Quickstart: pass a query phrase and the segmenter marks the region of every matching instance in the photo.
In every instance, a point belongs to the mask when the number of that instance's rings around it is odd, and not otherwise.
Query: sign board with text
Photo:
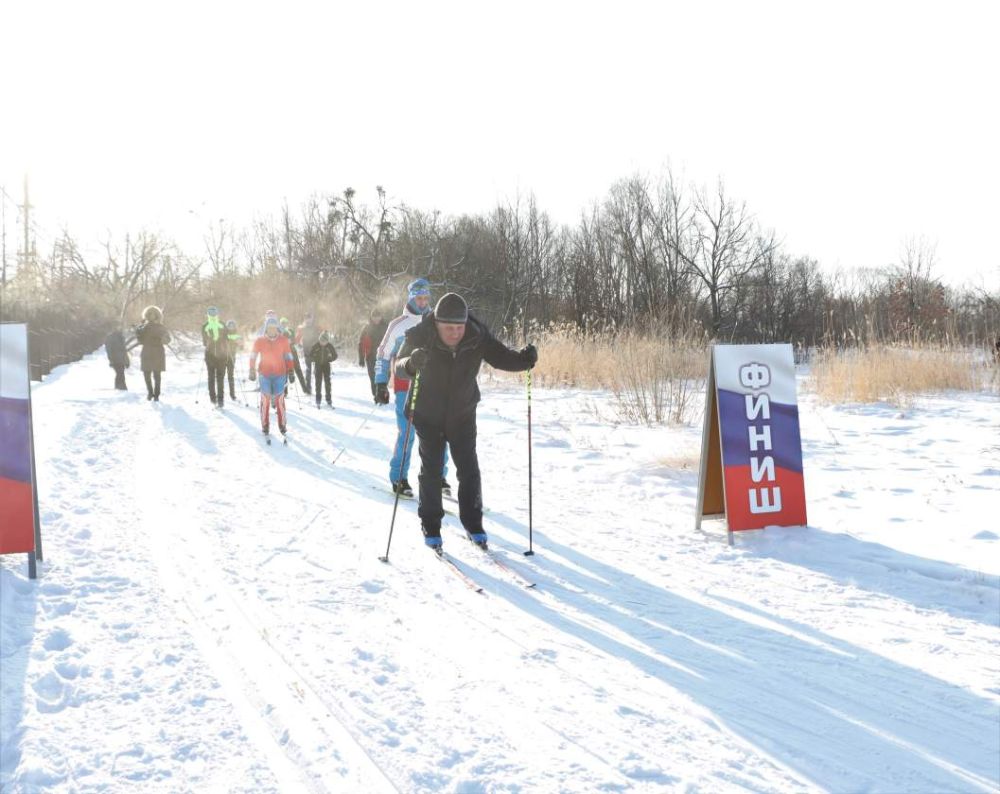
[[[807,524],[802,458],[793,352],[789,344],[767,345],[715,345],[712,351],[707,389],[696,525],[700,527],[702,518],[725,518],[730,532],[774,526],[794,526]]]
[[[31,577],[35,577],[35,559],[41,559],[33,452],[27,326],[19,323],[0,324],[0,554],[25,552],[29,554],[29,570]]]

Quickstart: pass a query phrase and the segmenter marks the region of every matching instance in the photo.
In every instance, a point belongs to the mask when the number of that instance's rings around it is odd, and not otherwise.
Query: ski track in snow
[[[534,557],[523,557],[528,535],[525,401],[517,386],[485,377],[478,433],[488,533],[501,559],[538,584],[529,590],[466,543],[456,517],[445,516],[445,548],[485,591],[477,595],[444,570],[422,544],[413,501],[400,501],[388,565],[382,564],[394,497],[381,491],[396,427],[390,407],[372,411],[364,372],[335,366],[333,412],[293,390],[289,397],[289,445],[263,445],[256,410],[237,401],[219,412],[207,402],[197,349],[169,357],[161,404],[146,403],[138,370],[127,373],[133,392],[115,393],[103,351],[56,371],[32,389],[45,561],[32,583],[22,556],[0,558],[2,709],[0,717],[0,786],[5,791],[871,791],[997,791],[1000,784],[1000,540],[994,517],[1000,500],[1000,407],[994,395],[928,397],[907,413],[883,406],[821,406],[799,391],[810,527],[743,534],[730,549],[718,527],[693,531],[700,426],[647,429],[610,423],[608,395],[534,390]]]

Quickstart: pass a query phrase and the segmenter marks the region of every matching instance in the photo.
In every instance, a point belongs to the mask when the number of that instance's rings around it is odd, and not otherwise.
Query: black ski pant
[[[305,379],[307,383],[311,383],[313,378],[313,360],[307,348],[303,346],[302,358],[304,359],[306,366],[305,374],[306,378]]]
[[[143,373],[149,397],[158,399],[160,395],[161,381],[161,371],[154,371],[144,370]]]
[[[368,357],[366,360],[367,369],[369,377],[372,395],[374,397],[376,392],[375,375],[375,371],[376,357]]]
[[[225,365],[225,371],[228,381],[230,396],[232,400],[236,401],[234,372],[235,366],[235,361],[234,357],[227,357]]]
[[[113,365],[115,373],[115,390],[127,390],[125,378],[125,365]]]
[[[309,381],[304,376],[300,364],[299,358],[294,345],[291,346],[293,358],[293,363],[295,374],[302,390],[306,394],[311,394],[311,386]]]
[[[314,368],[315,382],[315,399],[318,406],[321,401],[324,386],[325,384],[326,396],[326,403],[331,404],[331,367],[329,363],[324,364],[316,363]]]
[[[470,533],[482,533],[482,487],[476,447],[477,428],[475,412],[469,416],[449,424],[446,428],[427,426],[415,424],[421,465],[419,477],[419,499],[418,514],[425,532],[435,535],[439,533],[444,513],[442,503],[442,471],[444,464],[445,448],[447,443],[457,473],[459,513],[463,527]]]
[[[206,360],[208,387],[211,403],[223,404],[225,395],[225,384],[226,362],[211,356],[206,356]]]

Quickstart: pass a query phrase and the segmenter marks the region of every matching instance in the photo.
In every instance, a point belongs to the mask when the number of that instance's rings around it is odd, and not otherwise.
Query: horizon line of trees
[[[49,255],[29,261],[3,288],[4,320],[40,304],[64,305],[95,312],[106,323],[128,325],[148,302],[163,306],[178,323],[197,323],[208,304],[225,305],[251,323],[280,300],[277,310],[298,322],[306,311],[321,309],[330,316],[325,325],[346,334],[377,305],[389,312],[398,310],[406,281],[426,276],[439,290],[463,293],[475,313],[497,331],[518,335],[553,324],[571,323],[582,331],[615,329],[698,335],[724,342],[790,342],[802,347],[922,339],[989,345],[1000,330],[1000,290],[946,287],[935,275],[935,248],[923,240],[904,241],[898,263],[850,272],[825,272],[814,258],[788,254],[773,231],[763,229],[746,204],[729,195],[721,179],[713,189],[680,186],[670,172],[656,180],[639,174],[619,181],[573,225],[555,225],[532,196],[499,205],[487,214],[448,216],[391,203],[380,185],[372,204],[361,203],[351,187],[336,195],[310,197],[296,217],[285,205],[278,219],[260,218],[242,230],[222,222],[209,226],[203,253],[184,252],[171,240],[147,231],[103,241],[101,256],[86,256],[65,230]]]

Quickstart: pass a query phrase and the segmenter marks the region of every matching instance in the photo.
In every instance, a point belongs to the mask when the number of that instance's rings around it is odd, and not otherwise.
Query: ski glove
[[[538,358],[538,353],[536,348],[533,344],[529,344],[520,351],[520,355],[521,359],[524,363],[528,364],[529,368],[533,368],[537,362]]]
[[[287,374],[288,376],[288,380],[290,384],[294,384],[295,382],[295,375],[294,370],[289,370]]]
[[[387,384],[378,383],[380,384],[376,384],[376,391],[374,397],[374,403],[384,405],[389,403],[389,393]]]
[[[255,381],[256,379],[256,371],[253,367],[249,371],[249,380],[251,381]]]
[[[407,362],[406,369],[411,375],[415,375],[427,364],[428,354],[423,348],[415,348],[411,353]]]

